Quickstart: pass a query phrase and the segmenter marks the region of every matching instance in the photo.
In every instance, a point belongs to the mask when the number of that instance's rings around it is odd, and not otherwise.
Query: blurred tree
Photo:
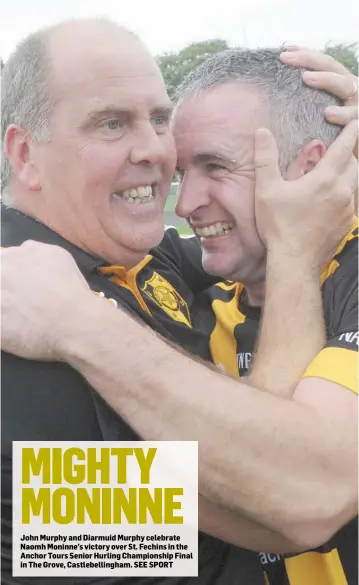
[[[157,61],[162,72],[167,88],[169,95],[172,96],[177,88],[188,73],[192,71],[211,55],[220,52],[229,48],[227,42],[221,39],[214,39],[190,44],[177,53],[165,53],[157,57]]]
[[[357,52],[358,48],[357,43],[345,44],[334,44],[328,43],[325,48],[325,53],[331,56],[337,60],[341,63],[355,75],[358,76],[358,59]]]

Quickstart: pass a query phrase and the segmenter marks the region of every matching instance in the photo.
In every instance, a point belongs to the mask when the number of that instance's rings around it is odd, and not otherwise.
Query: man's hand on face
[[[73,317],[90,303],[99,299],[89,292],[90,290],[71,255],[60,247],[29,241],[20,246],[1,250],[1,327],[2,349],[19,356],[34,359],[56,359],[56,348],[61,336],[66,336]]]
[[[287,181],[282,178],[278,166],[278,152],[276,143],[271,133],[265,129],[257,130],[255,137],[255,156],[256,178],[255,210],[258,233],[268,250],[276,250],[294,257],[301,257],[320,270],[330,258],[342,239],[352,226],[354,211],[354,192],[357,187],[358,177],[357,162],[353,155],[353,150],[358,134],[357,121],[352,121],[345,127],[340,135],[330,147],[318,164],[309,172],[297,180]]]

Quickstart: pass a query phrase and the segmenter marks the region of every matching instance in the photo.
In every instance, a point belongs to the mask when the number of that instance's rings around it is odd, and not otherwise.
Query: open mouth
[[[201,228],[197,228],[192,225],[192,228],[197,236],[201,238],[211,238],[228,235],[233,229],[235,225],[234,222],[217,222],[210,225]]]
[[[146,186],[142,186],[135,188],[133,188],[120,192],[113,193],[113,196],[126,202],[130,204],[141,205],[152,202],[155,196],[155,185],[148,185]]]

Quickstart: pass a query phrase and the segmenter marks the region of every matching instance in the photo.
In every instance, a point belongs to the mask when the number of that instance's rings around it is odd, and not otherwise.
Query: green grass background
[[[181,235],[188,235],[193,234],[189,227],[187,223],[182,218],[178,218],[175,213],[175,208],[177,201],[177,194],[176,196],[177,188],[177,183],[172,183],[169,195],[166,203],[165,210],[165,221],[166,225],[170,225],[175,226]]]

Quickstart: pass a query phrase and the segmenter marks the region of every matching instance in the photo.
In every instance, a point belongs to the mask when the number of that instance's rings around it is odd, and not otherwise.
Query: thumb
[[[261,128],[255,131],[255,151],[254,156],[255,168],[256,188],[260,189],[267,187],[270,181],[277,181],[282,179],[278,164],[278,150],[276,142],[271,132],[265,128]]]

